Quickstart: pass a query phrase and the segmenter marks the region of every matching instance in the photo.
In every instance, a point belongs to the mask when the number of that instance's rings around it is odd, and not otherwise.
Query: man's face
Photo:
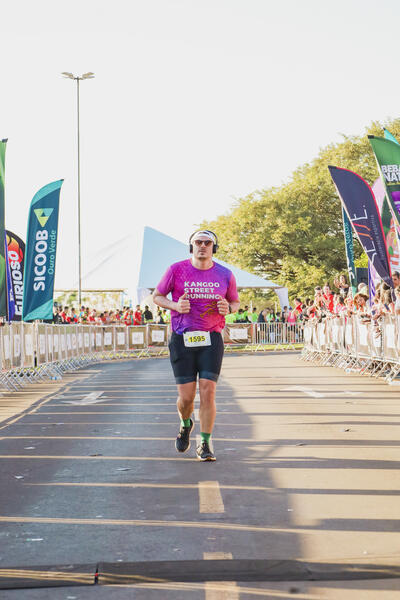
[[[324,293],[325,294],[330,294],[330,289],[329,285],[326,285],[326,287],[325,285],[323,289]]]
[[[205,236],[199,236],[193,243],[193,254],[196,259],[205,260],[211,258],[213,254],[213,243],[210,239]]]
[[[400,279],[398,275],[394,274],[393,275],[392,277],[395,288],[396,287],[400,285]]]

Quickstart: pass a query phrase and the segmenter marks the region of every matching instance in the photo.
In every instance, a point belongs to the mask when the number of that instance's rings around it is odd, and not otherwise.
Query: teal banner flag
[[[5,235],[5,159],[7,138],[0,141],[0,240],[3,240]],[[3,243],[0,243],[0,316],[7,317],[7,296],[6,273],[5,250]]]
[[[343,206],[342,207],[342,213],[344,233],[345,244],[346,252],[347,266],[349,278],[349,282],[351,287],[353,298],[356,293],[357,289],[357,285],[356,272],[354,262],[354,253],[353,236],[352,227],[351,223]]]
[[[400,144],[390,131],[385,128],[384,129],[384,137],[389,140],[397,144]]]
[[[28,321],[53,319],[53,299],[58,228],[59,201],[60,191],[63,180],[59,180],[51,183],[40,189],[34,197],[31,203],[28,220],[24,276],[23,303],[23,320]]]

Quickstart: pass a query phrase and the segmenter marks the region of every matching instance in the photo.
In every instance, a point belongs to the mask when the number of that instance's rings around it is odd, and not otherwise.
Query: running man
[[[197,383],[197,376],[199,376],[201,442],[196,451],[198,459],[202,461],[216,461],[215,456],[210,447],[210,441],[216,414],[215,394],[218,377],[221,369],[224,347],[221,332],[225,324],[225,315],[238,309],[239,301],[235,278],[230,270],[213,261],[213,255],[218,249],[217,236],[211,231],[204,230],[193,233],[189,240],[189,249],[193,256],[189,259],[172,264],[167,270],[154,292],[153,299],[158,306],[171,310],[172,335],[169,346],[171,363],[178,389],[177,409],[181,420],[180,429],[175,445],[178,452],[186,452],[190,446],[190,434],[195,426],[191,416],[193,412]],[[173,300],[166,298],[170,292]]]

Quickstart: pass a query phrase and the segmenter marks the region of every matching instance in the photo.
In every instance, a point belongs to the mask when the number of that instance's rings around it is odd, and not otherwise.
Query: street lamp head
[[[84,74],[80,77],[83,79],[95,78],[93,77],[95,76],[93,72],[88,72]]]
[[[66,72],[62,72],[61,74],[65,77],[67,78],[74,79],[74,75],[72,73]]]

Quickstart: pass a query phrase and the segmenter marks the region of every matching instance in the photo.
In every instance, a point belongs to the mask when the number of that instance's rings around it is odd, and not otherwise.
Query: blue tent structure
[[[155,288],[170,264],[189,258],[188,245],[181,242],[157,230],[150,227],[145,227],[144,230],[142,254],[137,293],[139,302],[142,302]],[[278,285],[270,281],[238,268],[215,257],[215,261],[230,269],[234,274],[238,288],[273,289],[278,296],[281,307],[289,305],[287,288]]]

